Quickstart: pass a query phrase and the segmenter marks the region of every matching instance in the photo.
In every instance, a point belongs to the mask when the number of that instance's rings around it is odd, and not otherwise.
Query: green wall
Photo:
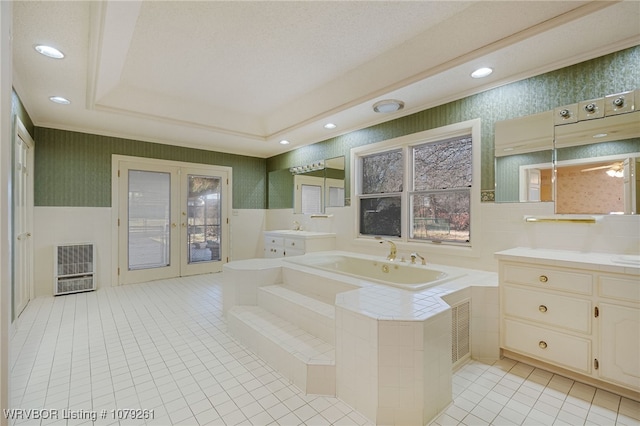
[[[35,158],[34,194],[36,206],[56,206],[111,207],[111,158],[113,154],[233,167],[233,208],[242,209],[262,209],[266,207],[266,160],[257,158],[168,145],[45,128],[36,127],[34,139],[36,143]]]
[[[481,173],[481,190],[486,191],[494,190],[495,175],[494,156],[494,123],[498,121],[550,110],[556,107],[624,91],[640,88],[640,45],[565,68],[506,85],[404,117],[350,133],[267,159],[267,171],[270,172],[345,154],[347,169],[350,165],[349,153],[352,148],[480,117],[482,122]],[[288,201],[287,197],[269,193],[269,208],[291,208],[291,205],[278,205],[270,200]],[[292,188],[270,185],[270,190],[292,192]],[[350,189],[350,175],[347,171],[345,191],[348,198]]]

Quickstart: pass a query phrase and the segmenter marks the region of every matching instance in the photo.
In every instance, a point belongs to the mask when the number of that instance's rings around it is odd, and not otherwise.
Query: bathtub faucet
[[[389,255],[387,256],[387,260],[392,261],[396,260],[397,250],[395,243],[389,240],[383,239],[384,240],[380,241],[380,244],[383,244],[385,242],[389,243],[390,245],[391,246]]]
[[[411,263],[414,264],[415,264],[416,258],[420,258],[421,259],[421,263],[422,265],[426,265],[426,259],[422,256],[417,253],[413,252],[415,253],[411,253]]]

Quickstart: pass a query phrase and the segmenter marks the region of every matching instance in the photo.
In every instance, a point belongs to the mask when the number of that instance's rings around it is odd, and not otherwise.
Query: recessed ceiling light
[[[281,140],[279,143],[282,145],[288,145],[290,142],[287,140]]]
[[[336,124],[332,123],[328,123],[324,125],[324,128],[329,129],[335,129],[337,127]]]
[[[51,101],[55,103],[66,105],[70,104],[71,102],[67,99],[63,97],[59,96],[52,96],[48,99]]]
[[[471,73],[471,77],[476,78],[481,78],[486,77],[492,73],[494,69],[486,67],[484,67],[476,70]]]
[[[404,108],[404,102],[399,100],[391,99],[386,100],[382,100],[377,102],[373,105],[373,110],[378,113],[389,113],[398,111]]]
[[[45,45],[36,45],[34,47],[37,52],[45,56],[56,59],[60,59],[64,58],[65,55],[59,50],[53,47]]]

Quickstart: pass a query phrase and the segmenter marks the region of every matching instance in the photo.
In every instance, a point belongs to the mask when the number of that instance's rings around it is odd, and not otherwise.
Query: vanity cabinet
[[[308,252],[324,251],[335,249],[335,234],[331,233],[327,233],[306,231],[291,231],[286,230],[282,231],[268,231],[264,233],[264,258],[276,258],[302,255]]]
[[[601,263],[591,263],[587,258],[579,262],[573,261],[570,255],[540,250],[543,254],[531,249],[513,249],[498,253],[500,288],[500,346],[506,356],[523,355],[523,361],[534,360],[542,362],[544,366],[554,366],[566,371],[576,373],[576,378],[608,384],[630,390],[638,397],[640,389],[640,298],[640,268],[617,266],[608,260],[614,255],[593,256],[591,260],[600,259]],[[566,257],[567,261],[558,260]],[[576,253],[578,259],[582,254]]]

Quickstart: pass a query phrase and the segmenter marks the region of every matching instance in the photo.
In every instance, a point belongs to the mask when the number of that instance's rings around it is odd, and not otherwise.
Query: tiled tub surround
[[[435,265],[456,278],[439,285],[418,291],[409,291],[277,259],[252,259],[228,263],[224,267],[223,308],[232,334],[306,392],[335,395],[377,424],[426,424],[450,404],[452,397],[452,321],[451,306],[465,300],[471,300],[471,356],[478,359],[495,360],[499,357],[497,273]],[[385,258],[340,252],[330,254],[353,255],[385,262]],[[322,254],[306,254],[303,258]]]
[[[499,263],[501,311],[501,347],[508,357],[526,362],[640,401],[640,280],[640,256],[521,248],[516,248],[496,253]]]

